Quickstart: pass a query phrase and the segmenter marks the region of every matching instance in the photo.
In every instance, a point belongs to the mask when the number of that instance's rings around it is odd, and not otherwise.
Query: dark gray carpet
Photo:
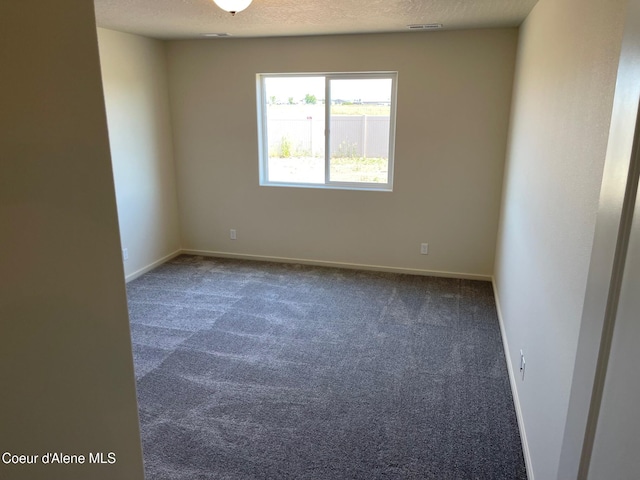
[[[525,468],[490,282],[484,282],[182,256],[129,283],[128,292],[146,473],[147,480],[344,479],[526,479]]]

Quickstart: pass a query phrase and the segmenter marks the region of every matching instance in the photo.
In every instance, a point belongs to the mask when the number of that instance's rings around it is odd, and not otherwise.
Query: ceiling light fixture
[[[216,5],[222,9],[228,12],[233,16],[237,13],[247,8],[251,4],[252,0],[213,0]]]

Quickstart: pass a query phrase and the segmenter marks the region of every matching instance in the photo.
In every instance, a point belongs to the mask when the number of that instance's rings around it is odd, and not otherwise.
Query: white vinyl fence
[[[388,158],[390,117],[386,116],[351,115],[333,115],[330,123],[331,135],[331,157],[353,157]],[[268,129],[268,139],[270,150],[270,156],[300,156],[323,157],[325,148],[324,139],[324,120],[307,117],[307,119],[270,119]]]

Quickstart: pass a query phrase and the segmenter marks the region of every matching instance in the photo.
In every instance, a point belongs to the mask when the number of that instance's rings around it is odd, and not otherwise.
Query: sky
[[[331,97],[335,100],[372,102],[370,101],[390,101],[391,95],[391,79],[331,79]],[[275,95],[277,102],[287,102],[291,96],[296,101],[303,100],[306,94],[315,95],[318,100],[325,99],[325,77],[265,77],[267,99]]]

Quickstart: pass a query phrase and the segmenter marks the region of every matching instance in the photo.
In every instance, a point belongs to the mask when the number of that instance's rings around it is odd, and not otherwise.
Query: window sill
[[[368,184],[362,185],[347,184],[343,185],[339,184],[312,184],[290,183],[261,182],[260,187],[275,187],[298,188],[312,189],[331,190],[349,190],[360,191],[383,192],[393,192],[393,188],[390,186],[378,187],[380,186],[372,186]]]

